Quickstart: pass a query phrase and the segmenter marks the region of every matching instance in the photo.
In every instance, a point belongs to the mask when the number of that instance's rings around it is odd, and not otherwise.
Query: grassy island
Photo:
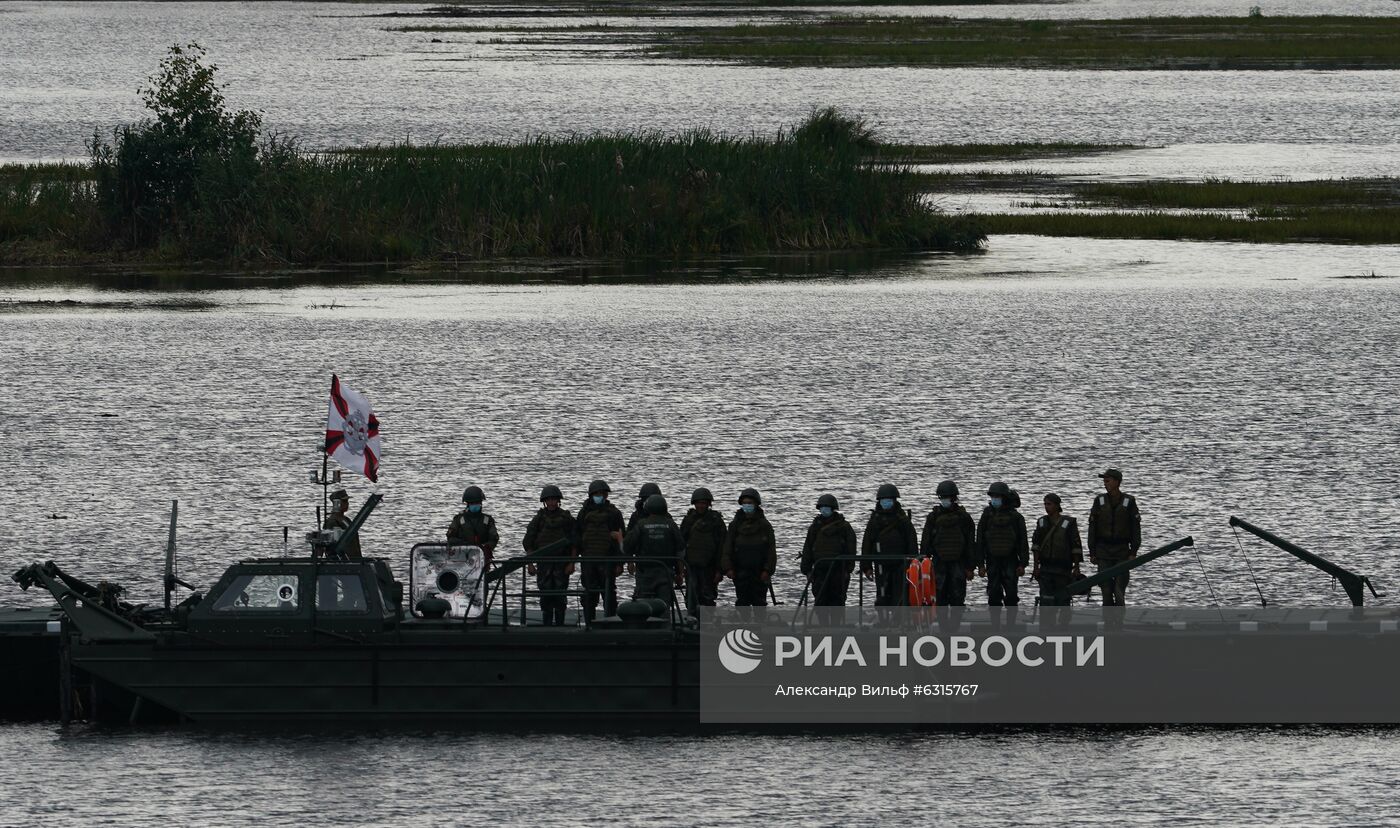
[[[320,153],[301,152],[294,141],[262,135],[256,113],[229,113],[201,49],[194,45],[174,48],[143,93],[152,119],[92,137],[90,164],[0,166],[0,264],[83,263],[97,261],[321,263],[505,258],[685,258],[724,254],[857,249],[976,251],[985,239],[975,219],[945,216],[927,204],[919,176],[899,165],[866,163],[880,144],[863,122],[827,109],[771,137],[732,137],[711,132],[603,134],[465,146],[383,146]]]

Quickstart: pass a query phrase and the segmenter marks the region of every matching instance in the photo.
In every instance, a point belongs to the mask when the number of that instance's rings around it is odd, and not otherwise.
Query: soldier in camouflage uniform
[[[636,576],[636,598],[658,598],[670,605],[674,600],[673,584],[682,582],[685,543],[680,529],[668,513],[665,499],[659,494],[648,495],[644,505],[646,516],[638,520],[626,534],[623,549],[627,556],[644,559],[627,565]],[[649,559],[662,559],[663,562]]]
[[[483,490],[476,486],[468,486],[464,492],[463,497],[465,508],[454,517],[447,532],[447,542],[452,545],[472,545],[481,547],[489,564],[493,552],[499,542],[499,536],[493,516],[483,512],[484,496]]]
[[[967,583],[974,575],[977,564],[975,553],[976,528],[972,518],[958,502],[959,491],[954,481],[948,480],[940,483],[937,488],[938,503],[927,517],[920,542],[920,551],[924,556],[932,558],[937,588],[936,603],[941,611],[943,607],[961,607],[965,605]]]
[[[549,557],[558,559],[532,562],[528,566],[528,572],[536,577],[544,626],[563,626],[567,602],[567,592],[574,565],[572,559],[574,555],[573,542],[575,522],[569,511],[561,508],[562,494],[557,486],[549,485],[542,488],[540,499],[542,505],[527,527],[522,545],[527,554],[561,541],[566,541],[565,546]]]
[[[809,527],[802,551],[801,570],[807,578],[811,588],[813,604],[824,609],[819,616],[826,623],[837,623],[845,614],[838,611],[833,612],[828,608],[845,608],[849,581],[855,566],[854,560],[832,560],[840,556],[853,556],[857,554],[857,539],[854,529],[839,511],[839,503],[833,494],[822,494],[817,501],[818,514]]]
[[[740,507],[729,525],[721,557],[721,568],[735,585],[735,605],[739,607],[767,606],[767,590],[776,565],[776,546],[774,530],[761,509],[761,497],[757,489],[747,488],[740,494],[739,501]]]
[[[1089,514],[1087,537],[1090,560],[1100,571],[1135,557],[1141,544],[1140,514],[1137,502],[1134,496],[1121,491],[1122,473],[1117,469],[1111,468],[1099,476],[1103,481],[1105,492],[1096,498]],[[1129,577],[1126,573],[1101,586],[1104,606],[1124,606]]]
[[[863,577],[875,580],[876,588],[875,606],[903,606],[908,604],[907,573],[908,560],[918,556],[918,538],[910,518],[899,502],[899,491],[894,484],[882,484],[877,491],[876,507],[871,513],[862,540],[861,556],[898,556],[898,560],[882,560],[874,563],[862,562],[861,569]]]
[[[605,617],[615,615],[617,609],[616,578],[622,571],[621,563],[601,562],[589,562],[590,557],[620,556],[623,538],[624,520],[622,513],[607,499],[611,489],[605,480],[594,480],[589,487],[589,496],[584,502],[575,519],[575,547],[578,551],[582,587],[585,591],[582,606],[585,620],[590,623],[594,620],[599,599],[603,599]]]
[[[680,528],[685,547],[686,575],[686,597],[688,612],[698,617],[698,606],[715,606],[718,583],[721,577],[720,559],[727,531],[727,527],[723,516],[712,508],[713,498],[709,490],[701,486],[692,495],[690,508],[681,523]]]
[[[331,532],[333,540],[338,540],[351,525],[353,521],[348,516],[349,497],[347,492],[343,489],[338,489],[330,495],[331,510],[324,520],[322,529]],[[362,554],[358,531],[353,539],[347,544],[346,557],[351,560],[361,560]]]
[[[1051,624],[1068,622],[1069,611],[1058,609],[1069,604],[1068,600],[1061,604],[1057,597],[1060,591],[1067,588],[1073,580],[1081,575],[1080,569],[1083,558],[1079,531],[1075,519],[1061,513],[1061,499],[1056,493],[1048,493],[1044,499],[1045,515],[1038,519],[1031,543],[1034,560],[1033,578],[1040,584],[1040,602],[1043,609],[1045,621]]]
[[[997,480],[988,488],[989,504],[982,512],[977,526],[976,541],[976,556],[987,579],[988,604],[992,609],[992,621],[995,626],[1002,621],[1001,607],[1007,606],[1007,621],[1014,624],[1018,603],[1018,579],[1024,576],[1029,560],[1029,549],[1024,517],[1010,504],[1012,492],[1006,483]]]

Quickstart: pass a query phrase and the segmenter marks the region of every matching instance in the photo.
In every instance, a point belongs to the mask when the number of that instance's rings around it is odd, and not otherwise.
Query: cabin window
[[[316,607],[318,612],[347,612],[364,613],[368,609],[362,582],[358,574],[322,574],[317,576]]]
[[[254,611],[293,612],[298,609],[300,595],[299,576],[291,574],[272,573],[268,574],[251,574],[237,576],[215,601],[213,608],[215,612],[241,612]]]

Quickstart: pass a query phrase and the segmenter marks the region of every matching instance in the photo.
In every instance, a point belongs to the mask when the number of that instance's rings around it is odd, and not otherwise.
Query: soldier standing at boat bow
[[[814,605],[820,608],[818,616],[824,623],[838,623],[844,611],[829,608],[844,608],[847,598],[847,588],[856,563],[852,560],[832,560],[838,556],[853,557],[858,549],[855,530],[839,511],[839,503],[833,494],[822,494],[815,503],[819,514],[809,527],[802,551],[801,570],[810,585]]]
[[[977,557],[987,578],[988,605],[991,609],[991,619],[994,626],[1000,626],[1004,606],[1010,608],[1005,610],[1007,623],[1014,623],[1019,601],[1017,586],[1030,560],[1025,520],[1011,504],[1012,492],[1006,482],[998,481],[990,485],[988,491],[989,501],[978,522],[976,535]]]
[[[873,563],[862,560],[861,569],[863,577],[874,580],[876,587],[875,606],[904,606],[908,602],[907,577],[908,560],[918,556],[918,538],[910,518],[899,502],[899,491],[895,485],[887,483],[877,488],[876,507],[871,513],[862,540],[861,557],[898,556],[898,560],[878,560]]]
[[[1039,518],[1032,539],[1032,549],[1034,556],[1033,578],[1039,582],[1041,607],[1053,608],[1044,611],[1046,621],[1052,624],[1068,620],[1068,611],[1057,609],[1062,606],[1057,597],[1059,591],[1068,587],[1074,578],[1081,574],[1080,569],[1083,557],[1079,531],[1075,518],[1061,514],[1061,497],[1054,493],[1047,493],[1044,499],[1045,515]]]

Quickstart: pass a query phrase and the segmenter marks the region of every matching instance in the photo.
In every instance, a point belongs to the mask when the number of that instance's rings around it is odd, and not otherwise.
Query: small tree
[[[261,116],[251,111],[228,112],[216,73],[218,66],[204,63],[206,52],[198,43],[171,46],[159,69],[138,91],[153,118],[114,128],[110,144],[96,130],[89,147],[99,193],[110,217],[135,245],[150,241],[169,227],[191,223],[202,209],[228,199],[239,200],[256,175]]]

